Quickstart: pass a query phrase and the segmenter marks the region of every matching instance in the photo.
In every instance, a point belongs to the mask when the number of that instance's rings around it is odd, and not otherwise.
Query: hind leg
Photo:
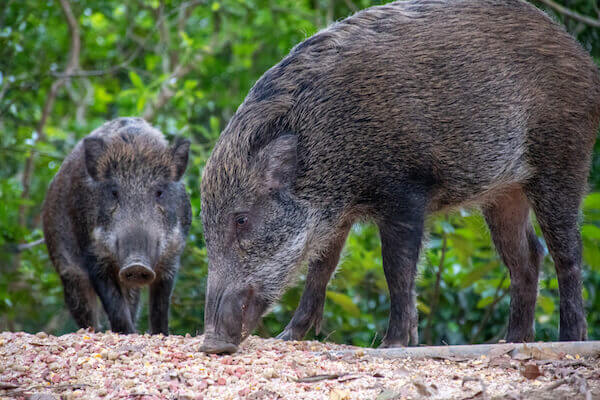
[[[511,279],[510,290],[510,312],[508,330],[506,339],[510,342],[534,341],[535,337],[534,323],[536,298],[537,296],[539,267],[543,256],[543,251],[529,220],[529,204],[521,188],[515,188],[499,196],[494,203],[484,206],[482,210],[491,232],[493,242],[504,263],[508,267]]]
[[[587,327],[583,305],[581,268],[582,252],[582,245],[578,225],[579,207],[586,182],[579,182],[571,176],[555,181],[548,179],[533,182],[528,189],[528,196],[531,200],[549,250],[554,262],[558,280],[560,297],[560,327],[559,340],[564,341],[578,341],[587,339]]]
[[[99,312],[97,298],[96,294],[85,271],[76,266],[71,266],[61,270],[60,276],[63,284],[65,302],[70,312],[77,324],[81,328],[90,328],[98,329],[98,320]]]

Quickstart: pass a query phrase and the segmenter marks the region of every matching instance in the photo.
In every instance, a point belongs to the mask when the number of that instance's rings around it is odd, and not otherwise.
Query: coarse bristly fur
[[[191,206],[183,184],[180,179],[186,168],[190,141],[179,139],[170,147],[162,134],[141,118],[119,118],[104,124],[82,140],[65,160],[49,187],[43,209],[44,234],[50,257],[62,280],[66,304],[79,327],[99,328],[97,300],[98,295],[108,316],[113,332],[134,333],[141,285],[150,285],[150,329],[152,333],[168,334],[168,312],[173,283],[179,267],[179,260],[191,222]]]
[[[584,194],[593,145],[600,120],[600,81],[597,67],[578,43],[544,13],[522,0],[409,0],[366,9],[325,29],[296,46],[289,55],[262,76],[226,127],[207,162],[202,181],[202,215],[210,264],[208,282],[206,324],[209,335],[239,344],[237,322],[256,324],[241,317],[251,305],[259,308],[258,317],[280,296],[302,262],[309,261],[306,288],[294,317],[280,337],[297,340],[320,321],[327,283],[334,270],[350,226],[358,218],[372,218],[380,227],[384,268],[391,296],[390,322],[383,346],[405,345],[417,341],[414,281],[425,216],[434,212],[457,206],[480,206],[497,249],[511,273],[511,306],[507,341],[533,340],[538,271],[543,252],[529,220],[530,206],[534,210],[555,263],[560,287],[560,340],[584,340],[587,334],[581,294],[581,245],[577,222],[579,205]],[[229,316],[220,305],[243,291],[245,298]]]

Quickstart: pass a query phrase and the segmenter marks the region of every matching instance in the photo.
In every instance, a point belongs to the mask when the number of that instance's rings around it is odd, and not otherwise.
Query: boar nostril
[[[120,280],[124,283],[128,285],[145,285],[149,284],[154,280],[156,275],[152,269],[146,265],[139,263],[131,263],[125,267],[120,270],[119,275]]]

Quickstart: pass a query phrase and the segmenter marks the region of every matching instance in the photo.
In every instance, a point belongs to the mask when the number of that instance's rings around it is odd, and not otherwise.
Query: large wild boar
[[[180,180],[187,166],[189,147],[189,141],[180,139],[170,148],[161,133],[139,118],[120,118],[104,124],[81,141],[66,159],[50,185],[43,208],[43,220],[44,234],[51,260],[62,280],[66,304],[79,327],[98,327],[97,294],[107,314],[113,331],[123,333],[134,333],[141,286],[150,286],[150,332],[168,334],[168,310],[175,277],[191,221],[191,206],[183,184]]]
[[[304,262],[308,263],[306,286],[297,311],[279,338],[300,340],[311,326],[319,327],[326,289],[351,225],[359,218],[370,218],[378,225],[382,243],[383,263],[391,300],[389,324],[382,346],[399,346],[418,342],[414,291],[416,268],[427,214],[460,206],[479,206],[489,226],[493,241],[511,275],[511,301],[507,341],[516,342],[534,340],[534,316],[539,266],[543,253],[528,216],[533,208],[556,266],[560,292],[560,340],[585,340],[586,328],[581,289],[581,247],[577,213],[585,189],[591,154],[600,118],[600,78],[595,64],[575,40],[540,10],[522,0],[413,0],[367,9],[327,28],[296,46],[290,54],[261,77],[222,133],[205,168],[202,181],[202,216],[209,260],[203,351],[232,353],[291,282]]]

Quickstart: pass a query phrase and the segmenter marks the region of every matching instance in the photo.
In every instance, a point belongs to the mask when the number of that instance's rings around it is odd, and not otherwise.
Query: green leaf
[[[589,194],[584,200],[583,202],[583,206],[584,210],[591,209],[595,209],[600,210],[600,192],[596,192],[596,193]]]
[[[551,314],[553,313],[555,309],[555,305],[553,299],[547,296],[541,295],[538,298],[537,302],[538,304],[542,309],[545,314]]]
[[[475,266],[471,272],[465,275],[460,283],[460,287],[463,289],[468,287],[483,278],[486,274],[500,266],[498,260],[494,260],[480,266]]]
[[[478,302],[476,306],[478,308],[484,308],[490,304],[494,301],[494,298],[491,296],[486,296],[488,297],[481,298]]]
[[[591,239],[600,240],[600,228],[594,225],[588,224],[584,224],[581,230],[581,232],[583,237],[589,239]]]
[[[133,71],[129,71],[129,77],[131,81],[134,86],[140,89],[143,89],[144,87],[143,83],[141,79],[137,73]]]
[[[351,298],[347,295],[339,292],[327,291],[326,294],[327,298],[329,299],[342,308],[345,312],[349,313],[352,317],[360,317],[360,309],[356,306]]]
[[[596,270],[600,269],[600,247],[595,243],[588,245],[588,241],[584,241],[583,254],[583,258],[585,263],[591,267]]]
[[[417,300],[417,309],[422,312],[422,313],[427,315],[430,314],[431,310],[430,307],[421,301],[419,300]]]
[[[143,110],[146,103],[147,98],[146,95],[140,95],[136,104],[136,108],[138,113],[142,111]]]

